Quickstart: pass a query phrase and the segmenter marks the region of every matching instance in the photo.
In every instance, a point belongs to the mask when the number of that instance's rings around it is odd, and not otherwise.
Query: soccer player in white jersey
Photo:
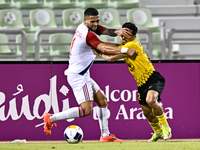
[[[87,8],[84,13],[84,22],[77,27],[76,32],[72,41],[71,46],[70,53],[69,66],[65,73],[67,77],[68,82],[72,88],[77,101],[80,107],[74,107],[62,112],[54,114],[45,113],[43,117],[44,117],[44,130],[47,135],[51,135],[51,130],[56,121],[69,119],[72,118],[76,118],[88,116],[93,110],[93,101],[97,103],[98,107],[97,108],[97,114],[99,119],[99,123],[101,132],[100,142],[123,142],[123,140],[116,138],[114,134],[111,134],[108,127],[107,108],[107,98],[103,93],[98,85],[90,76],[89,70],[96,56],[93,52],[92,48],[96,48],[104,53],[111,54],[116,54],[125,53],[131,57],[135,56],[136,52],[135,50],[126,48],[120,48],[111,44],[101,42],[95,34],[101,35],[102,34],[113,36],[122,35],[127,37],[131,36],[130,35],[129,29],[123,28],[117,30],[115,29],[108,29],[100,25],[99,24],[99,14],[97,10],[93,8]]]

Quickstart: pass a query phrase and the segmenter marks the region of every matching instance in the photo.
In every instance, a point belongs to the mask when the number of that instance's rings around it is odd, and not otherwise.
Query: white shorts
[[[100,88],[96,82],[90,77],[89,72],[88,72],[83,75],[78,74],[74,73],[68,74],[67,77],[68,82],[72,88],[76,99],[78,104],[80,105],[82,103],[86,101],[90,101],[93,100],[93,95],[97,93],[97,92]]]

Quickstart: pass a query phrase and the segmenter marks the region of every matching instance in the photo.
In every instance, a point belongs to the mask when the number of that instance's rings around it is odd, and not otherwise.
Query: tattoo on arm
[[[103,32],[102,34],[112,36],[117,36],[116,32],[115,34],[116,29],[108,29],[106,28]]]

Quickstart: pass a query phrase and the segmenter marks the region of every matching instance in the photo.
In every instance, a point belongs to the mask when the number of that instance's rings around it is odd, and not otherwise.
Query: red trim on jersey
[[[83,88],[83,92],[85,97],[85,101],[90,101],[90,97],[89,92],[87,86],[87,84],[86,84],[81,88]]]
[[[101,108],[106,108],[104,107],[108,106],[108,103],[104,105],[98,105],[97,103],[97,106]]]
[[[97,47],[101,42],[98,38],[94,33],[94,32],[93,32],[89,30],[87,35],[86,38],[86,43],[90,46],[95,47],[93,48],[97,48]],[[95,32],[97,35],[101,35],[106,28],[106,27],[99,25],[98,24],[97,30]]]
[[[99,25],[98,24],[97,30],[95,32],[96,34],[101,35],[106,28],[106,27]]]
[[[97,48],[97,47],[101,42],[95,34],[94,32],[90,31],[88,31],[88,33],[86,37],[86,43],[90,46],[91,46],[95,48]]]
[[[85,112],[83,108],[82,107],[78,107],[79,113],[80,118],[81,117],[85,117]]]

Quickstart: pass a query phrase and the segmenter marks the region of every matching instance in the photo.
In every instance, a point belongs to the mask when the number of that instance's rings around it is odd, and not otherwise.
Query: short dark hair
[[[136,25],[130,22],[127,22],[123,24],[122,27],[123,28],[127,28],[131,30],[132,30],[133,35],[136,35],[138,30],[139,29],[135,26]]]
[[[95,16],[99,15],[99,11],[98,13],[97,9],[93,8],[87,8],[84,12],[84,17],[89,16]]]

